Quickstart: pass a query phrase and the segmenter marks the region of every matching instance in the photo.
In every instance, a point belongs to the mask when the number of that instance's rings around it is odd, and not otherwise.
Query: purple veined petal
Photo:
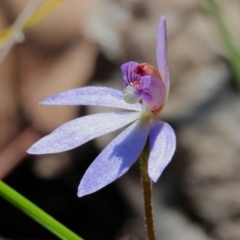
[[[150,128],[149,138],[150,144],[150,152],[148,166],[148,171],[149,175],[152,180],[152,181],[156,182],[162,173],[165,168],[171,160],[176,148],[176,136],[174,132],[174,131],[170,125],[164,122],[156,121],[152,121],[152,125]]]
[[[104,87],[99,87],[89,86],[91,87],[86,87],[69,90],[65,92],[59,93],[48,98],[42,101],[40,104],[47,105],[86,105],[103,106],[107,107],[120,108],[128,110],[141,111],[141,104],[138,103],[134,104],[125,103],[124,99],[123,94],[120,90]]]
[[[30,0],[29,2],[20,14],[16,20],[13,25],[13,29],[14,28],[19,31],[22,31],[29,19],[40,6],[43,2],[43,0]]]
[[[160,74],[165,85],[168,93],[170,86],[170,79],[168,65],[168,59],[167,40],[166,20],[164,17],[161,17],[158,24],[157,35],[156,54],[158,66],[158,71],[159,69]]]
[[[119,113],[102,113],[83,117],[72,120],[62,125],[50,134],[44,137],[37,142],[29,148],[27,152],[31,154],[40,154],[57,153],[69,150],[77,147],[87,142],[92,139],[111,132],[116,130],[134,121],[140,117],[140,113],[138,112],[128,113],[130,112],[121,112]]]
[[[78,190],[78,196],[81,197],[88,194],[92,193],[100,189],[109,184],[124,174],[132,165],[136,161],[140,154],[146,142],[149,131],[149,124],[144,124],[139,120],[132,124],[114,139],[100,154],[94,161],[87,170],[80,183]]]
[[[121,69],[123,77],[123,82],[125,86],[127,86],[132,82],[140,79],[140,75],[134,71],[135,68],[139,63],[132,61],[125,63],[121,65]]]

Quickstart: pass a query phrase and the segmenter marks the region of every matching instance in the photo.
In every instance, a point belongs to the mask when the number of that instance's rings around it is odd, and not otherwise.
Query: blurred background
[[[161,116],[163,120],[169,122],[176,131],[178,144],[176,154],[158,182],[154,186],[154,214],[157,238],[163,240],[240,240],[240,109],[239,80],[234,73],[227,48],[217,26],[207,1],[193,0],[90,0],[86,1],[66,0],[62,5],[38,24],[25,32],[25,41],[13,47],[0,66],[0,178],[82,237],[87,240],[146,240],[144,227],[143,204],[138,162],[121,178],[98,192],[79,199],[76,194],[78,185],[86,169],[98,154],[117,133],[108,134],[71,151],[59,154],[32,156],[26,155],[26,149],[40,138],[68,120],[88,114],[113,110],[99,107],[70,107],[38,106],[41,100],[58,92],[87,85],[102,85],[122,89],[122,80],[119,66],[126,61],[148,62],[156,66],[155,47],[156,30],[159,17],[163,15],[167,18],[169,61],[171,80],[171,87],[169,99]],[[0,198],[0,240],[37,240],[53,240],[57,238],[7,202]],[[240,48],[240,0],[217,0],[224,23],[236,48]],[[0,30],[12,24],[29,1],[25,0],[0,0]]]

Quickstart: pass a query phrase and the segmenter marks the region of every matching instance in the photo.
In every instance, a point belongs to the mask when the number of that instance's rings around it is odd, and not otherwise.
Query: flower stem
[[[51,232],[63,240],[83,240],[73,232],[53,218],[35,205],[27,199],[21,195],[9,186],[0,180],[0,194],[3,198],[11,203],[22,211],[28,215]]]
[[[140,164],[141,174],[143,193],[144,200],[145,216],[146,226],[147,230],[148,240],[156,240],[154,228],[153,216],[152,203],[152,182],[150,178],[149,179],[148,171],[147,171],[149,151],[148,142],[147,143],[144,148],[143,151],[140,156]]]

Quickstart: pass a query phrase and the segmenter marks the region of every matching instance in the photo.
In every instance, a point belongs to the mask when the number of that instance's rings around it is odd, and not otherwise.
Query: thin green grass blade
[[[220,10],[215,0],[207,0],[208,5],[211,13],[219,30],[220,34],[221,34],[228,53],[229,60],[232,66],[233,71],[236,77],[238,88],[239,91],[240,89],[240,54],[238,50],[233,42],[230,34],[227,29],[221,16]]]
[[[62,224],[56,220],[39,208],[34,204],[20,194],[2,181],[0,181],[0,194],[3,198],[11,203],[25,213],[47,229],[58,237],[63,240],[84,240]]]

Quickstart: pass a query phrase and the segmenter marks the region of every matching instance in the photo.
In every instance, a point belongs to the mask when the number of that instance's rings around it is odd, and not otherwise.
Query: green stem
[[[144,202],[145,214],[145,218],[147,230],[148,240],[156,240],[154,228],[153,216],[152,203],[152,182],[150,178],[149,177],[147,169],[148,169],[148,161],[149,153],[148,142],[147,142],[140,157],[140,165],[142,182],[143,192]]]
[[[84,240],[78,236],[70,230],[39,208],[27,199],[21,195],[16,191],[6,184],[4,182],[0,181],[0,194],[3,198],[11,203],[36,221],[58,237],[63,240]]]
[[[221,16],[219,7],[215,1],[216,0],[207,0],[209,6],[209,10],[210,10],[217,26],[222,36],[223,40],[228,52],[228,56],[230,61],[232,65],[232,68],[236,77],[236,78],[238,85],[239,90],[240,88],[240,55],[234,44],[228,31],[225,25]]]

